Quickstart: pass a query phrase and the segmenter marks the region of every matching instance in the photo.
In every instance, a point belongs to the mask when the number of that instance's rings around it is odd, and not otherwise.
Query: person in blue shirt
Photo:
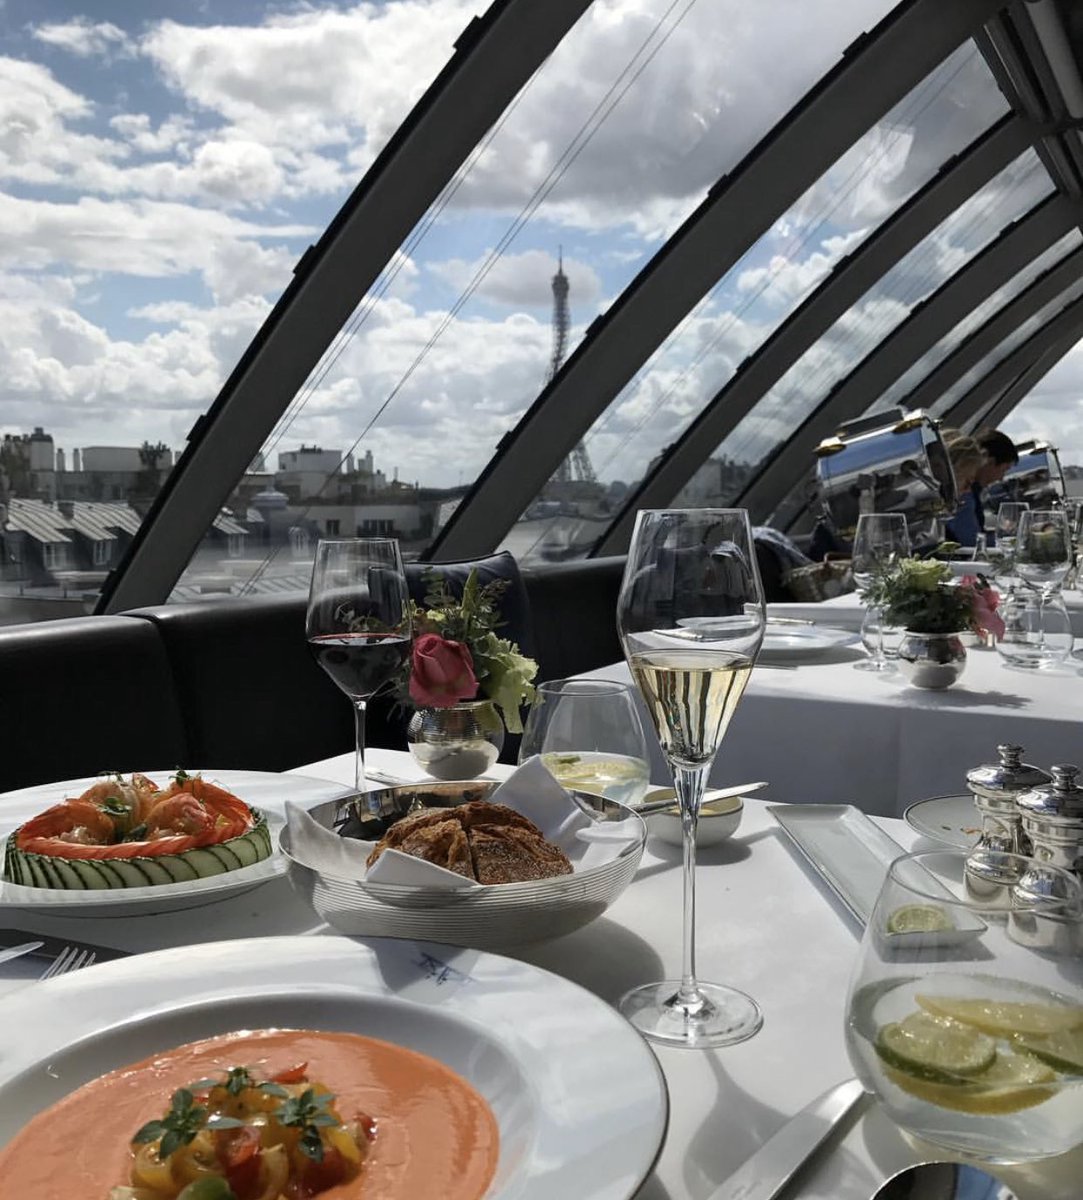
[[[982,429],[971,438],[958,431],[941,430],[956,477],[957,492],[960,497],[959,507],[946,526],[946,536],[962,546],[974,547],[985,526],[983,495],[986,488],[999,481],[1018,460],[1018,453],[1010,438],[996,429]]]

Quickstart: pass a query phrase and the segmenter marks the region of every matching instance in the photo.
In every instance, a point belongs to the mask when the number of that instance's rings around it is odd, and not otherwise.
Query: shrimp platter
[[[31,887],[78,890],[151,886],[192,880],[220,874],[269,858],[272,848],[266,818],[235,795],[197,775],[178,771],[163,789],[143,774],[105,776],[77,797],[68,798],[25,822],[8,838],[2,877],[9,882]]]

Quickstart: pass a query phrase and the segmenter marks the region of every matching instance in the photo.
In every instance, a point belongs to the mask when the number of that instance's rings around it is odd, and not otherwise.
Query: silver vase
[[[898,656],[898,668],[912,686],[932,690],[943,690],[955,683],[962,674],[966,665],[967,651],[958,633],[923,633],[906,630],[901,641]]]
[[[461,702],[444,708],[419,708],[412,715],[407,727],[407,738],[409,749],[416,762],[431,776],[444,780],[469,780],[483,774],[497,761],[504,742],[504,724],[493,703],[487,699]]]

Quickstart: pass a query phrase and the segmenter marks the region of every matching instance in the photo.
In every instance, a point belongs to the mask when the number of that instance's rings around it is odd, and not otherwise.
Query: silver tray
[[[842,805],[769,805],[767,809],[783,828],[806,859],[830,885],[856,920],[863,926],[868,924],[891,862],[908,852],[858,808]],[[966,914],[957,926],[949,930],[915,933],[888,934],[884,929],[878,932],[898,946],[911,942],[916,946],[927,946],[933,941],[953,944],[966,941],[986,931],[986,924],[974,914]],[[908,869],[914,883],[933,894],[942,894],[945,899],[957,899],[918,863],[909,863]]]

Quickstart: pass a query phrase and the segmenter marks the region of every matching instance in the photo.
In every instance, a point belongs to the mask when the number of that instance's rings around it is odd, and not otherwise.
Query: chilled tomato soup
[[[320,1193],[320,1200],[481,1200],[498,1164],[498,1129],[488,1105],[469,1083],[438,1061],[390,1043],[351,1034],[313,1031],[266,1030],[231,1034],[192,1043],[117,1070],[92,1081],[33,1118],[0,1153],[0,1197],[9,1200],[106,1200],[115,1185],[129,1185],[132,1154],[130,1139],[140,1127],[166,1113],[173,1092],[215,1072],[243,1065],[270,1076],[307,1061],[307,1078],[322,1082],[335,1094],[338,1111],[368,1114],[377,1126],[359,1177]]]

